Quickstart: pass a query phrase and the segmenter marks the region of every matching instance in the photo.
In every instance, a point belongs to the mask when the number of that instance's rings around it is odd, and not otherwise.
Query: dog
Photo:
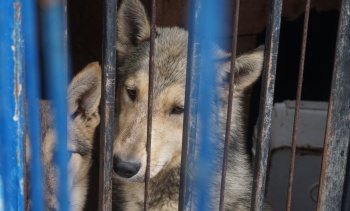
[[[124,0],[119,8],[117,20],[118,27],[117,42],[118,68],[117,96],[116,137],[113,148],[114,187],[113,192],[113,210],[142,210],[144,202],[144,181],[146,166],[146,143],[149,57],[150,39],[150,24],[144,7],[139,0]],[[178,210],[182,140],[184,103],[186,74],[188,39],[188,33],[183,29],[175,27],[156,27],[154,66],[154,88],[152,128],[152,135],[150,171],[149,210]],[[237,57],[235,67],[234,92],[230,146],[225,193],[224,210],[246,211],[250,209],[252,190],[252,171],[244,140],[242,124],[242,115],[244,91],[258,79],[262,71],[264,56],[264,48],[260,47],[250,52]],[[222,102],[218,111],[220,119],[218,130],[223,135],[226,121],[229,72],[231,55],[218,48],[215,50],[216,68],[219,82],[222,86],[218,95]],[[213,190],[211,195],[215,198],[210,210],[218,210],[219,198],[219,190]],[[220,187],[220,176],[221,172],[217,172],[218,176],[216,186]],[[221,146],[224,142],[224,135],[219,140]],[[216,165],[221,166],[221,162]]]
[[[97,61],[89,64],[79,73],[74,77],[68,88],[68,105],[69,113],[67,126],[68,128],[68,142],[67,146],[70,157],[68,163],[68,169],[69,175],[68,184],[68,188],[70,196],[70,210],[79,211],[83,210],[88,186],[88,173],[92,163],[92,151],[94,139],[94,133],[96,128],[100,122],[100,117],[98,112],[98,108],[100,103],[101,91],[101,70]],[[60,210],[57,199],[58,187],[58,176],[57,167],[53,160],[54,159],[55,147],[57,142],[54,128],[52,106],[50,101],[42,100],[40,104],[41,134],[41,154],[43,166],[43,178],[45,179],[44,190],[45,204],[47,210]],[[30,171],[30,152],[29,145],[30,139],[26,139],[28,149],[26,151],[26,160],[28,171]],[[28,207],[31,211],[31,203],[29,199]]]

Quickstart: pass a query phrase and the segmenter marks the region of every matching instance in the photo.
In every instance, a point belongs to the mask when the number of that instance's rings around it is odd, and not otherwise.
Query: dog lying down
[[[73,79],[68,88],[68,103],[69,107],[68,126],[68,149],[70,155],[68,166],[69,175],[68,188],[70,196],[70,210],[77,211],[83,210],[88,186],[88,173],[92,163],[92,150],[95,130],[101,120],[98,111],[98,107],[100,102],[101,90],[101,70],[98,62],[88,64],[78,75],[76,75]],[[44,187],[44,191],[46,210],[59,210],[57,199],[57,195],[59,187],[57,173],[57,168],[53,162],[54,152],[56,144],[59,140],[56,139],[55,131],[53,123],[53,115],[50,101],[40,101],[40,108],[41,130],[41,155],[43,163],[43,169],[45,182]],[[31,168],[30,163],[30,156],[29,149],[27,149],[26,162],[29,172]],[[29,200],[28,208],[31,210],[31,203]],[[26,139],[28,148],[30,140]]]

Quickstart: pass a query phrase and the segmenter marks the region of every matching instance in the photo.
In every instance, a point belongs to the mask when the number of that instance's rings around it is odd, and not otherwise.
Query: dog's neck
[[[179,195],[180,173],[180,168],[171,168],[164,171],[159,172],[156,176],[150,180],[149,197],[149,210],[172,210],[177,209],[178,199]],[[113,201],[114,205],[113,210],[142,210],[144,203],[144,183],[124,182],[126,181],[117,180],[114,182],[114,186],[113,190],[115,195]],[[123,192],[122,197],[119,191]]]
[[[159,172],[159,173],[156,177],[151,180],[150,187],[150,207],[154,207],[153,206],[157,207],[165,199],[172,201],[178,201],[179,194],[180,178],[180,168],[173,168],[163,172]]]

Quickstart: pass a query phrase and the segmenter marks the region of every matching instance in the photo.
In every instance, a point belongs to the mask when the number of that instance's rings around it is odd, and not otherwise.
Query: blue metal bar
[[[36,15],[37,13],[35,0],[22,0],[23,20],[23,30],[25,61],[25,85],[27,105],[27,131],[30,142],[29,141],[30,155],[31,155],[30,160],[30,197],[32,210],[40,211],[44,210],[43,181],[41,155],[41,137],[39,113],[39,92],[40,88],[39,69],[39,58],[37,26],[37,20]]]
[[[282,5],[282,0],[270,0],[269,3],[268,23],[266,33],[265,50],[265,54],[263,70],[259,114],[258,135],[257,148],[253,168],[254,166],[253,181],[253,192],[251,204],[251,211],[262,210],[264,198],[266,177],[269,148],[271,125],[271,117],[272,113],[275,79],[277,62],[280,28]]]
[[[344,184],[346,172],[346,168],[350,138],[350,132],[349,128],[350,122],[350,0],[343,0],[341,8],[338,31],[333,73],[330,98],[329,103],[327,121],[324,144],[324,148],[320,180],[320,184],[318,196],[317,210],[328,211],[342,210],[341,209],[344,202],[343,208],[345,206],[346,200],[342,202],[342,196],[346,190],[344,192]]]
[[[0,169],[0,187],[1,191],[0,208],[4,210],[24,210],[23,177],[23,142],[24,138],[23,125],[23,85],[22,52],[21,17],[21,4],[17,1],[0,1],[0,26],[1,30],[0,37],[0,126],[0,146],[1,144],[0,152],[1,156]]]
[[[116,52],[117,22],[116,24],[117,16],[117,0],[103,0],[103,32],[102,63],[102,89],[101,108],[100,153],[99,190],[99,204],[98,206],[100,211],[112,211],[112,164],[113,160],[112,158],[113,154],[112,149],[114,138],[114,122],[115,100],[115,88],[116,66]]]
[[[218,138],[216,133],[217,117],[213,112],[216,98],[215,96],[217,87],[216,82],[216,73],[214,63],[214,44],[217,44],[218,32],[224,27],[220,24],[224,23],[222,14],[223,15],[218,6],[224,2],[208,0],[203,1],[201,17],[200,32],[202,45],[200,74],[199,85],[200,86],[198,100],[198,116],[200,123],[198,129],[198,166],[196,174],[195,189],[198,193],[195,200],[196,204],[196,210],[212,210],[211,206],[213,202],[212,190],[215,178],[213,173],[218,166],[215,166],[213,161],[217,159],[216,154],[218,146],[217,141],[213,140]]]
[[[67,161],[68,163],[67,140],[67,103],[66,99],[67,91],[67,74],[64,70],[67,63],[64,47],[64,28],[63,30],[64,22],[62,1],[40,1],[43,14],[42,18],[43,34],[44,69],[47,73],[46,81],[49,81],[47,89],[53,106],[57,143],[56,147],[57,151],[57,156],[55,161],[58,165],[59,175],[59,187],[58,194],[59,210],[69,210],[68,174]]]
[[[211,206],[214,201],[211,190],[213,184],[215,168],[219,168],[212,163],[216,158],[216,154],[218,146],[213,139],[217,139],[216,128],[216,115],[213,111],[216,101],[215,93],[216,87],[216,73],[214,65],[214,43],[218,45],[218,33],[222,27],[223,19],[223,15],[218,6],[224,2],[207,0],[201,1],[195,0],[191,2],[191,10],[192,18],[189,39],[189,47],[186,92],[186,104],[184,122],[183,151],[182,158],[181,188],[180,195],[179,210],[211,210]],[[192,195],[194,192],[199,194]],[[199,126],[196,131],[197,124]],[[196,122],[198,119],[200,123]]]
[[[200,32],[199,28],[202,3],[200,0],[192,0],[190,3],[190,20],[187,63],[186,82],[185,105],[183,131],[182,151],[181,166],[180,180],[179,203],[178,211],[187,210],[191,210],[192,192],[193,175],[193,171],[195,164],[195,151],[196,139],[197,117],[198,101],[197,103],[198,95],[198,87],[200,75],[200,67],[201,59],[200,55],[201,51]]]

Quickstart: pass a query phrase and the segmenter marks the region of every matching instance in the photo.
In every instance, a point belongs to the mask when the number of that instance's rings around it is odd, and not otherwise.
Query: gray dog
[[[113,210],[142,210],[144,198],[144,181],[146,166],[146,139],[147,117],[148,84],[150,24],[144,8],[139,0],[124,0],[119,9],[117,22],[118,26],[117,48],[118,58],[118,82],[117,101],[118,105],[117,134],[113,149],[114,157],[114,205]],[[188,34],[185,30],[176,27],[170,28],[162,28],[158,27],[155,42],[155,58],[153,116],[150,178],[149,210],[178,210],[178,204],[182,142],[183,118],[186,74]],[[236,64],[236,69],[231,132],[231,146],[228,163],[225,197],[225,210],[249,210],[251,202],[252,175],[251,166],[245,148],[245,141],[242,134],[242,97],[245,89],[253,84],[260,76],[263,64],[263,47],[237,57]],[[221,85],[218,96],[223,103],[216,109],[221,119],[217,129],[224,134],[226,117],[228,86],[228,79],[230,68],[230,55],[217,48],[215,54],[219,62],[216,66],[218,78]],[[212,195],[214,199],[212,210],[218,210],[219,190],[213,190]],[[220,171],[215,185],[220,187]],[[220,139],[223,146],[224,138],[223,134]]]

